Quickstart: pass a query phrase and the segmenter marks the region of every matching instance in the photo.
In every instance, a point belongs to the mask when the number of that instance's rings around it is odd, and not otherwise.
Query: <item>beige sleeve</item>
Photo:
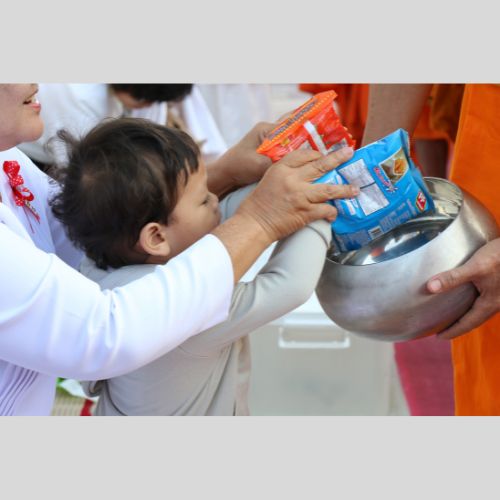
[[[289,312],[308,300],[314,291],[324,265],[326,252],[331,241],[331,227],[327,221],[316,221],[279,242],[269,260],[253,281],[246,283],[238,283],[234,291],[228,319],[184,343],[181,348],[189,353],[200,356],[227,345]]]

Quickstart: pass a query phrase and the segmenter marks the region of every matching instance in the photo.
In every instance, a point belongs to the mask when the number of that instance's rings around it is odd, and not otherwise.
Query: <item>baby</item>
[[[87,253],[80,271],[98,283],[103,290],[118,287],[152,272],[157,264],[163,264],[198,240],[234,212],[253,186],[234,191],[221,202],[207,189],[207,174],[196,143],[184,132],[137,119],[119,119],[96,125],[80,142],[65,136],[72,149],[61,192],[53,202],[53,210],[67,227],[69,237]],[[98,396],[95,415],[240,415],[249,413],[247,403],[250,366],[249,333],[299,306],[311,296],[319,278],[331,237],[330,223],[318,220],[278,243],[270,259],[252,282],[236,284],[229,316],[226,321],[189,339],[180,346],[152,363],[133,372],[105,380],[82,382],[88,396]],[[164,307],[164,303],[151,301],[151,308]]]

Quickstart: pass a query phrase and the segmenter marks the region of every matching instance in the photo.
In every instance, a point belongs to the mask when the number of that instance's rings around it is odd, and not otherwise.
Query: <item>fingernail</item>
[[[351,157],[353,153],[353,149],[350,147],[347,146],[340,149],[341,156],[346,159],[350,158]]]
[[[360,188],[357,186],[351,186],[351,189],[354,196],[356,196],[360,194]]]
[[[428,287],[430,291],[436,293],[441,291],[442,287],[442,285],[440,281],[438,280],[433,280],[429,282]]]

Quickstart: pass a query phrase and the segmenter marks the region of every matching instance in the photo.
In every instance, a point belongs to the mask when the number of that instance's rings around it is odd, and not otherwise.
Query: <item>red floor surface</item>
[[[395,357],[402,388],[406,398],[411,416],[439,416],[454,415],[453,376],[453,371],[451,359],[451,342],[437,339],[434,335],[422,339],[394,344]]]

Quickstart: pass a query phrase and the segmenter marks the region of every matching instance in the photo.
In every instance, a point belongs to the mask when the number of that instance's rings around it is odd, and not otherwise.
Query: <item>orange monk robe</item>
[[[443,139],[448,141],[448,135],[443,131],[432,127],[431,120],[431,102],[429,101],[424,107],[420,116],[417,125],[413,134],[413,140],[436,140]]]
[[[463,84],[435,84],[432,89],[430,99],[430,115],[429,124],[431,129],[443,132],[451,143],[455,141],[457,132],[461,106],[465,85]]]
[[[475,196],[487,206],[500,224],[500,162],[499,158],[500,146],[500,86],[485,84],[472,84],[465,87],[450,176],[451,180]],[[497,314],[483,325],[469,333],[452,341],[452,352],[454,369],[456,415],[500,415],[500,314]]]
[[[323,83],[321,84],[308,83],[299,85],[300,90],[314,94],[328,90],[334,90],[337,94],[336,103],[337,101],[342,122],[356,141],[357,148],[361,145],[363,135],[367,117],[369,92],[369,84],[343,84]],[[444,131],[434,128],[431,123],[430,106],[433,96],[432,92],[429,101],[425,106],[413,135],[413,139],[427,139],[431,140],[440,139],[448,140],[448,136]]]

